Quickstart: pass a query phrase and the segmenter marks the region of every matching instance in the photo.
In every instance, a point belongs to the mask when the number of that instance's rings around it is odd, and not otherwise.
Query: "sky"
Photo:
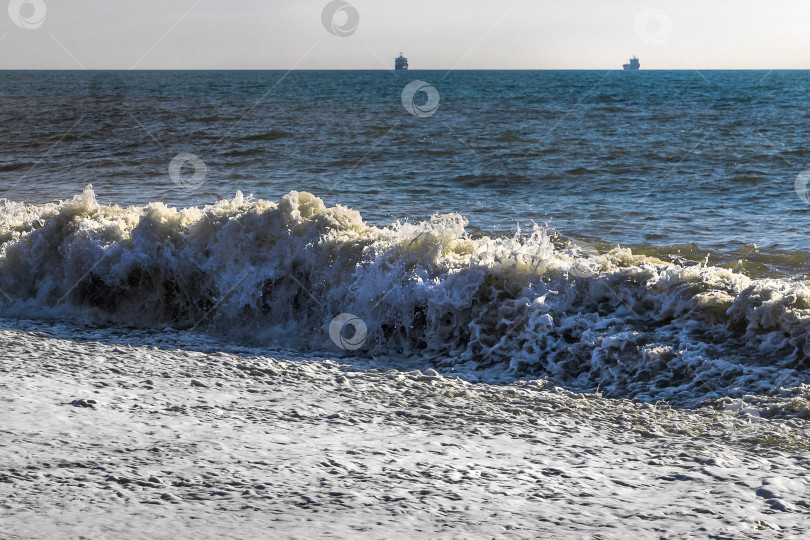
[[[632,55],[640,57],[643,69],[810,69],[810,0],[338,0],[341,4],[331,4],[329,0],[10,0],[8,14],[0,10],[0,69],[390,69],[400,50],[409,58],[412,69],[616,69]]]

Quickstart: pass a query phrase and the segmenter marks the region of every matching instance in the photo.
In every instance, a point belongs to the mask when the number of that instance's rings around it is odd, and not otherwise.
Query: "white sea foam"
[[[0,314],[9,317],[64,317],[144,327],[194,328],[248,343],[282,345],[303,350],[395,358],[418,357],[440,369],[499,378],[546,376],[575,389],[600,389],[610,395],[694,402],[705,398],[767,392],[802,382],[810,353],[810,289],[799,282],[754,279],[718,267],[667,263],[620,247],[599,255],[557,242],[543,226],[508,237],[475,237],[466,233],[466,219],[458,214],[439,215],[426,222],[376,227],[364,223],[359,213],[340,205],[330,208],[310,193],[292,191],[278,203],[237,196],[203,208],[175,209],[159,203],[127,208],[99,205],[90,187],[72,200],[38,206],[0,200]],[[339,313],[351,313],[365,321],[369,333],[364,348],[350,352],[336,348],[329,336],[329,324]]]

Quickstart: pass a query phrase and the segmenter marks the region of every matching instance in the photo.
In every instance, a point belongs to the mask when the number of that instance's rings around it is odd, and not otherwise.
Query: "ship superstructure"
[[[640,68],[640,63],[638,58],[634,56],[634,57],[629,60],[629,63],[625,64],[623,64],[623,69],[626,70],[639,70]]]
[[[399,57],[395,59],[395,69],[398,70],[408,70],[408,59],[404,57],[402,53],[401,52]]]

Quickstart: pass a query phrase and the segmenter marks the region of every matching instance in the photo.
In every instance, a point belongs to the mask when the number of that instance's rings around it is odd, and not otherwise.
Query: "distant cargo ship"
[[[404,57],[402,53],[400,53],[400,55],[395,61],[395,69],[398,70],[408,70],[408,59]]]
[[[640,63],[637,57],[634,56],[634,57],[629,60],[629,63],[625,64],[623,64],[623,69],[626,70],[639,70],[640,68]]]

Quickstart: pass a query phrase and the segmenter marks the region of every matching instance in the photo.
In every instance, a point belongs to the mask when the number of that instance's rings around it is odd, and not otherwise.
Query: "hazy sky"
[[[0,69],[36,68],[93,69],[226,69],[230,68],[283,69],[376,69],[390,67],[400,49],[409,57],[412,69],[483,68],[503,69],[616,68],[632,54],[640,56],[643,68],[785,68],[810,69],[810,1],[806,0],[553,0],[348,0],[359,15],[357,30],[344,38],[330,34],[321,22],[326,0],[12,0],[8,13],[0,12]],[[351,7],[337,13],[334,20],[339,27],[349,21]]]

